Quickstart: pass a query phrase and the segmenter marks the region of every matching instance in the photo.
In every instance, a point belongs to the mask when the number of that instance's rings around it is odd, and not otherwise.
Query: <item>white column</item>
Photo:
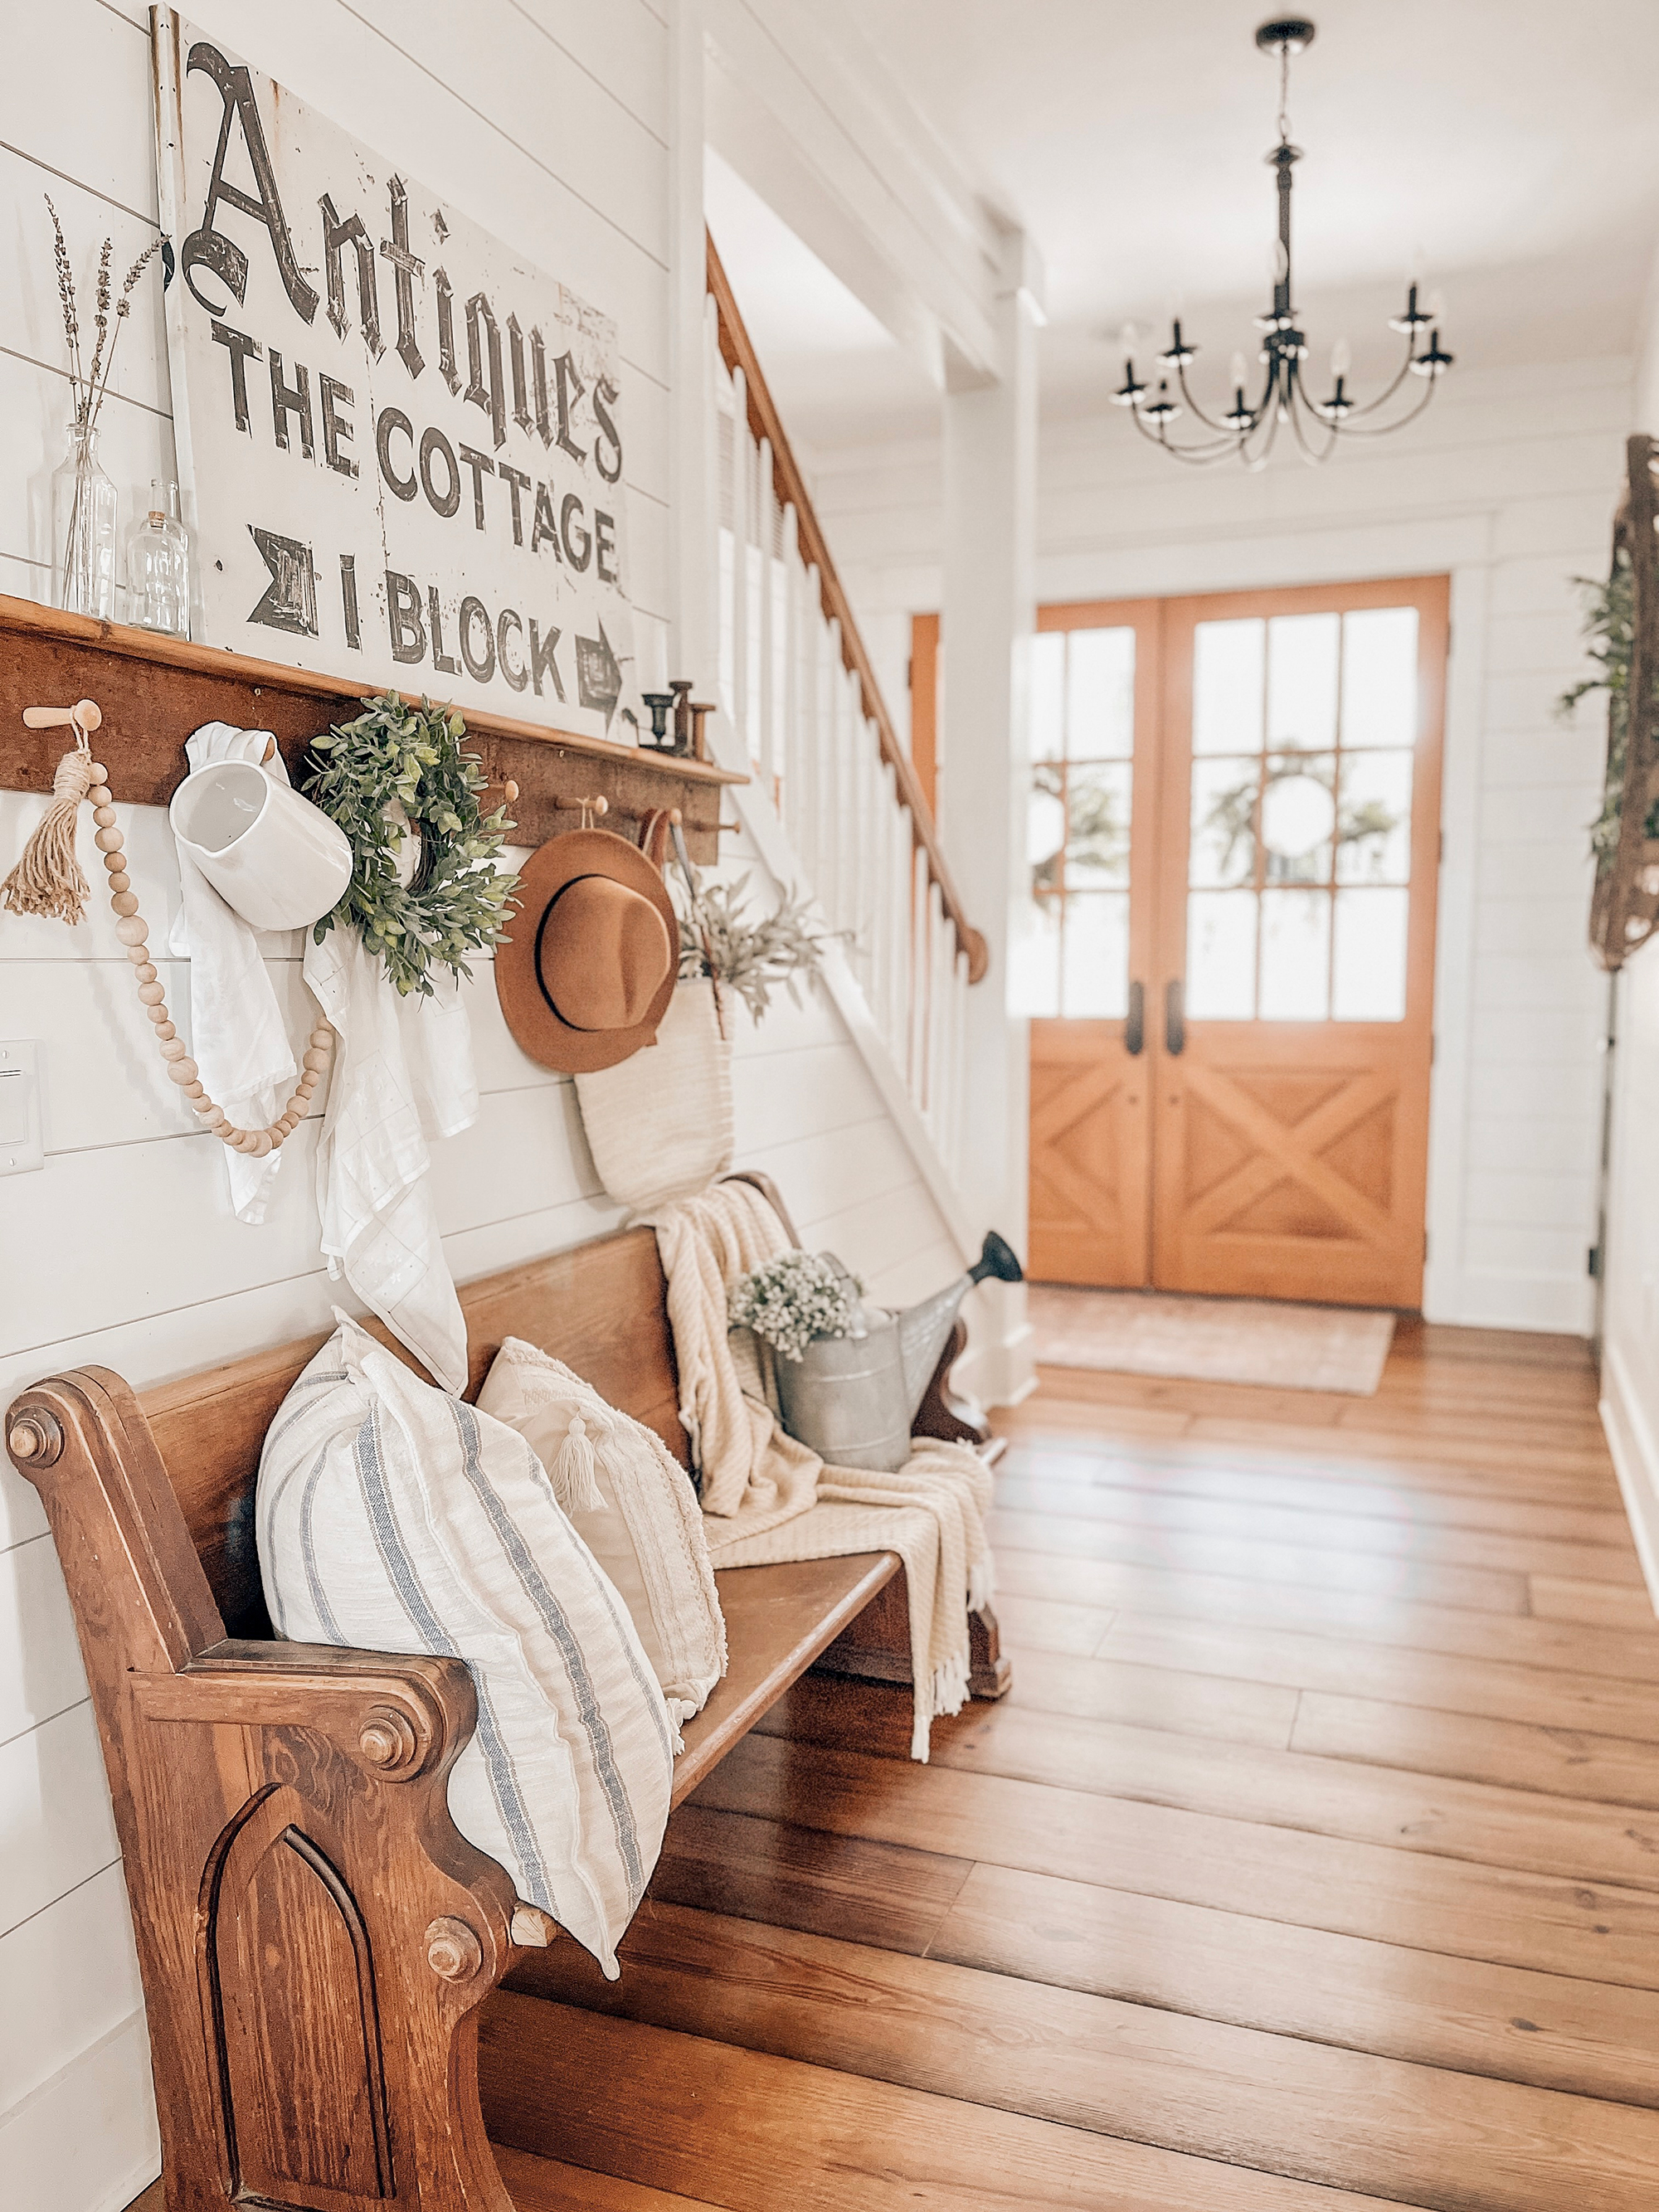
[[[714,697],[717,674],[706,438],[704,157],[705,126],[704,31],[702,0],[670,0],[669,307],[672,387],[670,424],[670,492],[672,513],[671,627],[667,675],[690,677],[699,697]]]
[[[941,841],[969,916],[988,940],[990,971],[967,995],[960,1187],[976,1224],[1000,1230],[1023,1255],[1026,1243],[1029,1025],[1007,1010],[1009,911],[1024,854],[1028,644],[1035,626],[1039,274],[1030,244],[1018,233],[1006,239],[996,312],[998,380],[948,392],[944,404],[945,555],[942,619],[945,714],[940,769]],[[1034,1383],[1023,1291],[991,1285],[975,1294],[963,1379],[987,1401],[1009,1403]]]

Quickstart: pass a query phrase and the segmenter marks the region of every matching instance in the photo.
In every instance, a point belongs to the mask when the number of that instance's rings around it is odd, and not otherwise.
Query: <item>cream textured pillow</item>
[[[672,1787],[674,1730],[624,1603],[557,1504],[547,1474],[523,1436],[425,1382],[337,1310],[337,1330],[293,1386],[265,1439],[257,1494],[257,1532],[264,1591],[276,1632],[286,1638],[380,1650],[455,1655],[469,1664],[477,1691],[478,1727],[449,1775],[449,1805],[458,1829],[508,1869],[521,1898],[550,1911],[616,1977],[615,1946],[637,1907],[659,1850]]]
[[[509,1338],[502,1345],[479,1393],[479,1408],[525,1436],[549,1471],[556,1493],[580,1534],[621,1594],[678,1724],[700,1711],[726,1666],[726,1636],[697,1498],[690,1479],[653,1431],[610,1406],[592,1388],[556,1358],[523,1340]]]

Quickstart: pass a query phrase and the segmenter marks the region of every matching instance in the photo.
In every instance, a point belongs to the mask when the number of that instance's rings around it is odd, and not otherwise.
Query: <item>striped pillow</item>
[[[386,1651],[453,1655],[467,1662],[477,1690],[478,1726],[449,1775],[449,1808],[459,1831],[508,1869],[520,1898],[547,1910],[616,1977],[615,1946],[637,1907],[660,1847],[672,1786],[673,1730],[662,1695],[622,1600],[556,1503],[548,1478],[530,1445],[514,1431],[422,1380],[337,1309],[337,1331],[293,1386],[264,1442],[257,1495],[257,1531],[264,1592],[276,1630],[285,1638]]]
[[[617,1410],[564,1364],[520,1339],[503,1341],[478,1394],[478,1407],[526,1437],[547,1469],[560,1503],[626,1603],[677,1724],[700,1711],[726,1668],[726,1637],[694,1483],[654,1431]]]

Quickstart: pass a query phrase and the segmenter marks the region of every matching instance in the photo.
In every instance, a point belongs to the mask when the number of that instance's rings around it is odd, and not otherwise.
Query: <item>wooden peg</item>
[[[556,808],[568,811],[581,810],[602,817],[609,811],[609,802],[602,794],[590,798],[574,798],[555,797],[553,803]]]
[[[33,707],[23,709],[22,719],[27,727],[40,729],[72,725],[88,734],[100,727],[103,718],[101,710],[94,700],[82,699],[69,708]]]

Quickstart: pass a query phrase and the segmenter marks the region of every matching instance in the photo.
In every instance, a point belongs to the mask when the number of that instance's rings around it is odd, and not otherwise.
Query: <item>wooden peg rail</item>
[[[118,805],[166,805],[185,773],[185,738],[212,720],[271,731],[293,775],[310,744],[331,722],[350,718],[356,700],[386,686],[299,670],[0,596],[0,788],[46,793],[64,744],[55,733],[24,728],[23,712],[43,701],[94,699],[103,712],[97,744]],[[747,779],[714,765],[464,708],[470,742],[491,786],[516,785],[514,842],[532,846],[573,827],[573,811],[602,789],[607,802],[605,825],[628,836],[648,814],[668,806],[680,809],[692,854],[700,863],[716,860],[722,787]]]

